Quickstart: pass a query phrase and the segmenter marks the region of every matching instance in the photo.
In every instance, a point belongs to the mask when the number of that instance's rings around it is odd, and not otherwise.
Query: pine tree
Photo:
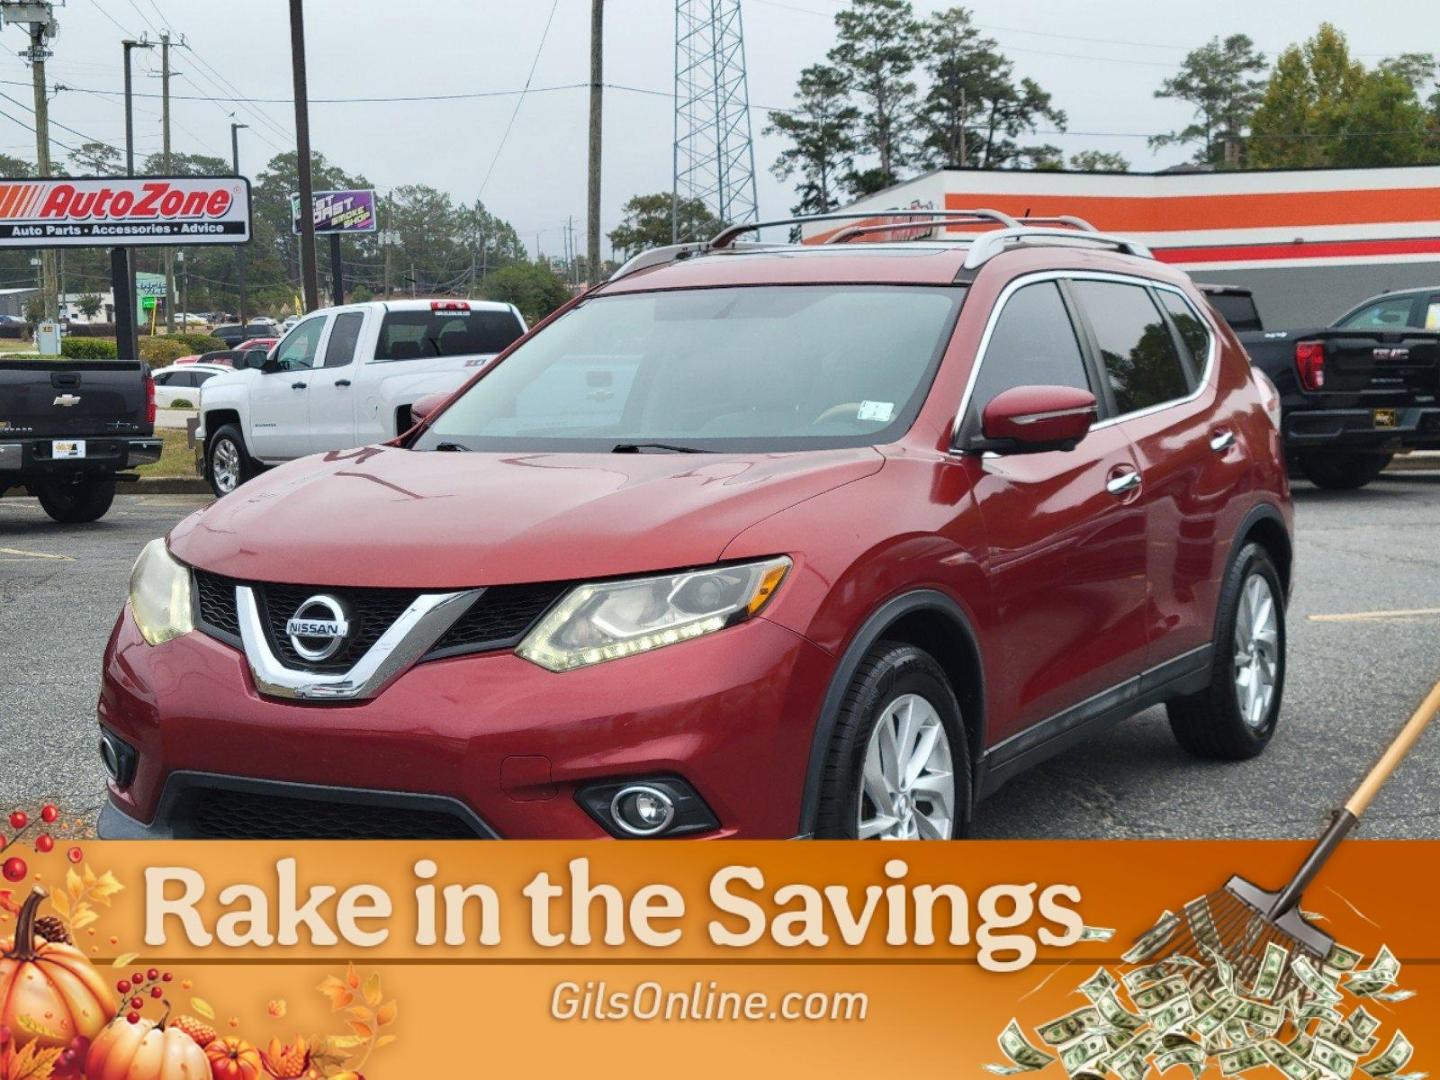
[[[1238,167],[1243,161],[1244,135],[1267,83],[1257,75],[1265,70],[1266,60],[1248,36],[1234,33],[1222,41],[1217,37],[1186,55],[1178,74],[1165,80],[1153,96],[1182,100],[1194,106],[1194,121],[1179,131],[1155,136],[1148,141],[1152,147],[1198,143],[1193,161],[1218,167]]]
[[[863,102],[858,128],[860,149],[875,155],[877,166],[852,174],[848,182],[852,192],[861,196],[897,183],[902,169],[911,162],[917,87],[912,79],[919,29],[909,0],[850,0],[850,6],[836,13],[837,42],[828,55],[832,64],[841,72],[854,94]]]
[[[837,204],[840,186],[851,173],[857,146],[855,131],[859,118],[859,110],[849,103],[845,78],[836,68],[816,63],[804,69],[799,78],[797,108],[788,112],[771,111],[765,133],[783,135],[792,143],[776,160],[770,171],[781,181],[799,176],[796,186],[798,201],[791,211],[797,215],[828,212]]]

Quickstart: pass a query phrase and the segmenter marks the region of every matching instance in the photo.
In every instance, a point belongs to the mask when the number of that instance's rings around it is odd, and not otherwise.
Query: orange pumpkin
[[[70,945],[48,941],[34,933],[37,908],[46,894],[37,887],[26,901],[17,921],[15,938],[0,945],[0,1026],[9,1028],[17,1048],[33,1040],[43,1047],[66,1046],[78,1035],[93,1040],[116,1010],[116,1003],[110,989],[79,949]],[[31,1022],[22,1025],[21,1017]]]
[[[252,1045],[239,1038],[232,1036],[213,1040],[205,1048],[214,1080],[263,1080],[265,1075],[262,1070],[260,1052]]]
[[[97,1037],[90,1047],[85,1066],[86,1080],[211,1080],[210,1059],[190,1036],[178,1028],[145,1019],[133,1024],[122,1017],[111,1022]]]

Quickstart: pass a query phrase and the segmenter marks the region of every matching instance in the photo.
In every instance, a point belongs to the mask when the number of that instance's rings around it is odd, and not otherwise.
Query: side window
[[[326,368],[342,367],[350,364],[353,360],[356,347],[364,319],[363,312],[347,312],[337,316],[326,346],[324,364]]]
[[[1424,328],[1428,330],[1435,330],[1440,329],[1440,294],[1429,297],[1424,320]]]
[[[1155,291],[1162,305],[1170,315],[1193,362],[1192,370],[1197,378],[1204,372],[1210,348],[1210,333],[1206,325],[1181,295],[1161,288]]]
[[[299,322],[280,343],[275,354],[281,372],[313,367],[327,316],[319,316]]]
[[[1192,387],[1168,327],[1145,287],[1111,282],[1080,280],[1073,286],[1096,338],[1104,368],[1114,396],[1118,414],[1122,415],[1185,397]]]
[[[169,386],[177,374],[173,372],[167,372],[155,376],[154,381],[158,386]]]
[[[212,371],[200,371],[194,373],[193,377],[197,386],[202,385],[207,381],[219,373]]]
[[[1347,327],[1374,329],[1396,329],[1405,327],[1409,323],[1414,301],[1413,296],[1393,296],[1368,305],[1344,319],[1339,325]]]
[[[1011,296],[1002,309],[981,362],[972,397],[974,415],[978,417],[993,398],[1009,388],[1030,385],[1056,385],[1091,390],[1077,337],[1056,283],[1048,281],[1022,287]]]

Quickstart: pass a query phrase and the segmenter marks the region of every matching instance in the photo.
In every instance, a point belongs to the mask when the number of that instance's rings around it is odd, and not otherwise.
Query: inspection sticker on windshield
[[[894,402],[883,402],[866,400],[860,403],[856,419],[863,421],[870,421],[887,422],[892,419],[894,411]]]

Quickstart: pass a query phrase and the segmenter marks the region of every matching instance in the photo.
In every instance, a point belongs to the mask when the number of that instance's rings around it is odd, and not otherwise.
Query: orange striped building
[[[927,174],[854,203],[848,210],[875,211],[882,221],[884,209],[988,207],[1017,215],[1079,215],[1103,231],[1129,235],[1150,246],[1158,258],[1186,269],[1195,279],[1252,287],[1268,326],[1324,325],[1361,300],[1386,290],[1440,285],[1440,165],[1401,168],[1103,174],[1043,171],[942,170]],[[807,228],[806,240],[820,239],[825,230]],[[970,230],[959,228],[947,232],[958,237]]]

